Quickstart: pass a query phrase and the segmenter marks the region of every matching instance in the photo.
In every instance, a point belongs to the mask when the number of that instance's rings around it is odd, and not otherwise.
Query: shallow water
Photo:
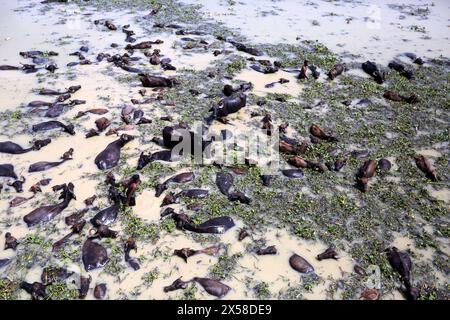
[[[187,3],[200,4],[209,17],[223,22],[226,26],[237,29],[254,42],[267,43],[292,43],[305,40],[323,43],[334,52],[344,55],[355,56],[359,59],[371,59],[383,64],[388,63],[392,57],[405,52],[414,52],[419,55],[427,57],[445,56],[450,50],[448,17],[450,12],[450,4],[444,0],[433,1],[419,0],[396,3],[390,0],[376,1],[327,1],[323,0],[311,1],[290,0],[282,1],[265,0],[233,1],[217,1],[183,0]],[[346,61],[354,60],[347,56]],[[403,5],[403,9],[398,8]]]
[[[108,108],[104,116],[112,121],[111,128],[120,127],[120,109],[132,99],[143,99],[138,90],[142,88],[135,75],[114,67],[105,61],[85,66],[65,67],[68,63],[79,59],[68,54],[78,50],[81,45],[89,46],[89,52],[84,55],[93,62],[98,52],[122,53],[125,36],[120,30],[112,32],[91,23],[96,19],[105,18],[103,13],[88,7],[82,10],[75,4],[55,6],[43,11],[37,1],[14,0],[0,3],[0,64],[16,65],[29,62],[19,56],[17,52],[34,49],[58,51],[59,56],[51,58],[61,67],[51,76],[44,70],[36,74],[24,74],[18,71],[0,71],[0,112],[21,111],[23,119],[6,118],[1,122],[0,141],[11,140],[26,148],[32,139],[52,137],[52,143],[41,150],[19,155],[0,154],[0,163],[14,163],[16,173],[27,178],[22,195],[5,185],[11,180],[0,178],[5,187],[0,195],[0,248],[3,247],[4,233],[9,231],[19,240],[42,229],[28,229],[22,219],[25,214],[55,198],[50,186],[73,181],[77,199],[71,202],[69,208],[53,220],[43,236],[51,243],[70,232],[64,217],[86,207],[83,200],[95,194],[99,197],[87,217],[108,206],[103,185],[104,176],[94,164],[94,157],[111,142],[117,139],[117,135],[84,138],[85,133],[95,126],[94,121],[102,116],[90,114],[74,121],[77,112],[97,108]],[[189,248],[199,249],[222,244],[221,256],[240,254],[232,275],[222,281],[233,289],[224,299],[261,299],[254,287],[263,282],[267,284],[269,295],[264,298],[278,298],[290,288],[304,285],[307,278],[289,267],[288,259],[295,252],[313,264],[317,277],[315,285],[297,298],[312,299],[329,299],[328,288],[337,281],[352,278],[355,261],[349,252],[350,243],[346,241],[338,250],[339,259],[319,261],[315,257],[330,245],[318,240],[305,240],[275,225],[268,228],[251,230],[251,236],[240,242],[236,241],[240,228],[247,227],[243,221],[235,217],[236,226],[223,235],[206,237],[176,230],[164,234],[154,242],[138,242],[138,250],[131,255],[139,258],[141,269],[135,272],[121,260],[126,267],[114,277],[103,268],[88,273],[93,277],[87,299],[93,299],[93,287],[99,283],[108,283],[107,299],[161,299],[184,298],[185,291],[164,293],[162,288],[180,277],[186,281],[196,276],[207,276],[220,259],[216,256],[196,255],[186,262],[172,254],[174,249]],[[231,7],[225,2],[201,1],[209,15],[231,27],[239,27],[243,34],[255,42],[289,42],[318,39],[334,51],[343,54],[347,52],[382,63],[407,50],[430,58],[449,51],[446,14],[449,6],[443,1],[436,1],[425,21],[417,16],[398,21],[399,11],[387,7],[387,1],[379,5],[382,17],[379,28],[363,19],[371,7],[357,2],[340,1],[311,3],[288,1],[239,2]],[[161,39],[165,42],[154,46],[178,68],[204,71],[224,57],[193,50],[182,50],[180,37],[166,31],[146,36],[145,28],[135,22],[135,12],[114,11],[107,13],[117,26],[130,23],[138,41]],[[40,88],[64,89],[77,83],[83,87],[71,97],[86,100],[86,104],[76,106],[57,119],[65,123],[75,122],[77,134],[73,136],[55,131],[48,133],[31,133],[31,125],[48,119],[31,114],[26,104],[34,100],[52,101],[54,97],[40,96],[35,91]],[[289,94],[293,103],[306,87],[295,78],[296,74],[282,71],[267,76],[245,67],[232,80],[251,81],[254,87],[251,93],[259,97],[275,94]],[[256,104],[250,104],[229,117],[230,124],[213,123],[209,131],[217,133],[224,129],[231,130],[236,142],[250,133],[263,137],[261,117],[250,118],[250,112],[262,110]],[[160,204],[167,191],[156,199],[153,187],[146,187],[138,196],[132,213],[146,223],[162,224]],[[137,137],[122,149],[121,169],[135,168],[140,153],[159,150],[158,146],[148,143],[151,137],[136,126],[125,132]],[[434,249],[420,250],[404,233],[394,234],[392,244],[403,250],[411,249],[418,253],[417,262],[431,263]],[[69,147],[74,148],[73,159],[47,171],[27,174],[29,165],[38,161],[56,161]],[[142,175],[143,182],[153,185],[181,172],[196,169],[181,163],[163,163],[170,173],[161,172],[158,177]],[[168,105],[150,103],[138,106],[151,120],[170,113],[177,121],[181,116]],[[44,178],[52,178],[50,185],[43,188],[43,192],[19,207],[9,208],[9,202],[17,196],[31,197],[30,186]],[[73,288],[77,287],[79,274],[86,274],[81,263],[49,257],[45,262],[64,265],[76,273],[67,283]],[[274,256],[259,256],[249,249],[257,240],[264,240],[266,246],[275,245],[279,252]],[[15,276],[20,280],[39,281],[43,265],[35,265],[29,270],[20,270]],[[101,240],[115,249],[127,235],[120,221],[110,228],[120,232],[118,240]],[[82,236],[75,235],[67,246],[74,250],[83,243],[91,226],[87,224]],[[140,67],[157,74],[163,73],[160,67],[151,66],[141,51],[133,55],[142,58]],[[432,146],[415,150],[434,161],[443,155]],[[437,190],[427,185],[428,193],[448,204],[448,188]],[[395,174],[401,165],[394,156],[390,158],[393,174],[385,179],[397,182],[401,180]],[[413,24],[423,25],[432,38],[423,40],[423,35],[406,28]],[[197,286],[194,298],[213,299],[201,287]],[[319,117],[333,111],[329,105],[310,112]],[[304,185],[297,187],[302,194],[315,198],[316,192]],[[288,127],[287,136],[303,140],[296,128]],[[0,250],[0,258],[14,258],[17,254],[11,250]],[[382,299],[403,299],[396,290],[383,295]],[[277,81],[284,77],[290,81],[267,89],[266,84]],[[341,193],[350,193],[350,185],[336,185],[335,189]],[[15,275],[12,267],[1,270],[0,277]],[[319,26],[311,26],[311,19],[303,19],[304,12],[318,20]],[[259,161],[259,167],[279,158],[267,157]],[[448,254],[448,237],[439,240]],[[145,98],[156,96],[158,92],[148,88]],[[178,212],[186,209],[183,203],[171,206]],[[28,300],[30,296],[21,290],[19,298]],[[445,283],[445,276],[437,272],[440,284]],[[170,191],[180,191],[184,187],[176,184]],[[146,283],[149,273],[156,274],[155,279]],[[180,71],[164,72],[168,76],[176,76]],[[274,128],[281,124],[281,119],[273,119]],[[110,48],[111,42],[120,44],[119,49]],[[332,298],[341,299],[341,288]],[[213,36],[203,36],[208,42],[214,41]],[[210,185],[200,185],[211,191]],[[348,25],[345,18],[353,18]],[[318,83],[324,83],[324,74]],[[274,28],[276,24],[287,28]],[[337,15],[326,16],[331,11]],[[354,74],[362,75],[358,69]]]

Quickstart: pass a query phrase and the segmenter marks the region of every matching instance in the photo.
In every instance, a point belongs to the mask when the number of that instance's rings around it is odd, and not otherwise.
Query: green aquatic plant
[[[142,279],[145,285],[148,287],[152,285],[154,280],[155,280],[159,277],[160,273],[158,268],[154,268],[154,269],[146,273],[142,276]]]
[[[79,294],[79,293],[78,289],[73,287],[71,289],[68,284],[60,282],[56,282],[46,286],[46,292],[48,296],[47,298],[50,300],[73,300],[78,298]]]

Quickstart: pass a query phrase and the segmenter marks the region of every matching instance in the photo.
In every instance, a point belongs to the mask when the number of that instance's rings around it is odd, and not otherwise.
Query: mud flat
[[[46,299],[79,299],[80,277],[92,278],[84,299],[94,299],[94,286],[106,283],[106,299],[216,299],[197,283],[188,281],[196,277],[212,278],[232,288],[222,299],[361,299],[367,289],[375,289],[380,299],[404,299],[402,280],[390,264],[385,250],[394,246],[410,255],[412,262],[412,285],[420,291],[420,299],[448,299],[449,254],[448,151],[449,76],[447,3],[418,1],[398,7],[382,1],[375,7],[355,1],[311,2],[283,1],[221,1],[216,4],[209,1],[75,1],[43,4],[38,1],[13,0],[0,4],[0,65],[18,66],[19,70],[0,70],[0,142],[12,141],[26,149],[36,141],[51,138],[50,144],[23,154],[0,153],[0,164],[13,164],[17,179],[0,176],[0,299],[31,299],[31,295],[19,287],[22,282],[42,282],[41,273],[51,267],[66,268],[70,276],[46,283]],[[176,124],[205,125],[209,133],[231,132],[231,138],[211,144],[226,150],[231,159],[245,159],[246,136],[267,137],[262,124],[270,115],[274,136],[280,125],[289,141],[305,142],[308,146],[300,156],[316,166],[301,169],[294,178],[282,170],[293,169],[291,155],[281,152],[274,157],[261,157],[255,165],[238,161],[214,166],[214,157],[200,164],[187,160],[169,162],[154,161],[138,171],[137,166],[140,156],[165,150],[152,140],[161,136],[164,127]],[[105,248],[109,259],[102,267],[87,272],[82,260],[82,249],[88,238],[97,232],[90,220],[100,211],[115,204],[108,195],[111,186],[105,181],[111,172],[119,183],[139,173],[141,182],[135,191],[136,203],[132,207],[119,200],[117,220],[107,227],[118,232],[116,237],[93,240]],[[235,225],[223,234],[205,234],[183,230],[170,215],[160,216],[168,208],[187,215],[195,226],[217,217],[231,217]],[[245,107],[225,118],[229,121],[206,123],[211,107],[221,104],[225,83],[239,89],[247,96]],[[64,210],[47,223],[28,226],[24,217],[38,207],[60,203],[59,196],[70,197],[70,182],[75,196]],[[122,147],[118,166],[99,171],[94,158],[124,133],[135,138]],[[385,158],[392,164],[388,171],[378,167],[363,193],[354,180],[365,161]],[[219,171],[233,175],[232,192],[240,191],[251,200],[249,204],[231,200],[217,188],[216,181]],[[53,118],[46,118],[47,106],[32,101],[54,102],[63,92],[75,84],[82,87],[63,102],[64,112]],[[136,68],[143,73],[177,79],[169,87],[144,89],[138,74],[125,69]],[[66,219],[78,214],[87,224],[58,250],[52,250],[54,243],[72,231]],[[33,132],[32,126],[51,119],[74,126],[74,134],[60,129]],[[44,171],[28,172],[33,163],[57,160],[72,147],[72,159]],[[189,189],[208,190],[207,198],[183,197],[164,207],[164,197]],[[170,183],[160,196],[155,196],[155,186],[183,172],[193,172],[194,178],[184,183]],[[362,62],[375,61],[385,80],[381,85],[361,69]],[[300,274],[288,262],[295,253],[305,259],[315,270]],[[151,123],[140,123],[124,116],[125,105],[141,111]],[[185,261],[173,251],[185,248],[197,250],[214,247],[211,252],[194,254]],[[269,162],[277,163],[270,185],[264,185],[261,175]],[[385,99],[386,91],[395,91],[406,97],[417,96],[413,103]],[[321,140],[309,133],[311,125],[318,124],[333,137]],[[417,167],[415,158],[424,155],[435,170],[428,174]],[[387,66],[394,59],[413,74],[411,80]],[[345,71],[331,82],[327,74],[337,63],[346,62]],[[106,129],[86,138],[101,117],[112,122]],[[160,53],[159,60],[167,58],[176,69],[149,61],[156,48]],[[183,290],[165,292],[163,288],[180,279],[187,282]],[[8,232],[19,241],[16,249],[4,249]],[[338,253],[334,258],[321,260],[316,257],[330,247]],[[136,239],[136,247],[125,260],[125,246],[130,237]],[[151,48],[130,50],[125,47],[152,40]],[[346,160],[340,171],[322,169],[338,160]],[[308,79],[298,79],[299,69],[308,60]],[[21,56],[19,52],[42,50],[35,60]],[[261,53],[258,57],[238,49],[238,43]],[[35,64],[38,70],[29,74],[23,71],[23,64]],[[24,177],[23,192],[16,191],[12,183]],[[60,91],[60,95],[40,95],[42,88]],[[257,253],[272,246],[276,249],[266,256]],[[124,195],[127,188],[118,184],[117,190]],[[126,43],[127,31],[136,41]],[[40,192],[29,191],[40,182]],[[302,19],[302,11],[315,20]],[[274,68],[272,73],[261,73],[268,67]],[[249,235],[238,241],[244,229]],[[320,73],[314,78],[311,65]],[[96,195],[89,205],[84,200]],[[117,28],[107,27],[107,20]]]

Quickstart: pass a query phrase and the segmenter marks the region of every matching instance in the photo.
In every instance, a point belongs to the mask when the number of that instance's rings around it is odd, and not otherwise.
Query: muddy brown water
[[[298,0],[276,1],[268,0],[222,1],[182,0],[186,3],[201,5],[201,9],[209,17],[219,21],[231,28],[235,28],[255,42],[266,43],[294,43],[298,41],[320,41],[333,51],[345,56],[347,61],[351,61],[354,56],[375,60],[386,65],[392,57],[407,51],[430,57],[445,55],[450,49],[448,17],[450,10],[449,2],[445,0],[432,1],[420,0],[397,2],[388,0],[348,1],[304,1]]]
[[[212,266],[218,262],[218,257],[203,255],[191,257],[187,263],[172,254],[173,250],[186,247],[199,248],[218,243],[228,246],[228,255],[243,253],[231,278],[223,281],[233,289],[224,299],[256,299],[256,293],[249,288],[263,281],[269,284],[270,295],[276,296],[301,283],[301,276],[289,266],[288,259],[295,252],[312,263],[320,283],[301,297],[308,299],[327,299],[327,288],[330,283],[352,273],[356,263],[344,249],[339,251],[339,260],[316,261],[316,256],[328,247],[320,241],[307,241],[292,236],[285,230],[270,228],[264,233],[256,233],[241,242],[236,241],[237,234],[243,223],[236,219],[236,226],[223,235],[216,237],[214,243],[199,243],[192,234],[176,231],[161,238],[155,243],[138,243],[137,254],[133,252],[133,256],[147,257],[137,272],[127,268],[116,278],[100,269],[89,273],[93,279],[87,299],[94,299],[92,292],[96,283],[108,283],[107,298],[167,299],[183,297],[183,291],[164,293],[163,288],[181,276],[185,281],[197,276],[206,276]],[[109,72],[105,62],[88,66],[77,66],[69,70],[65,65],[78,59],[67,55],[85,44],[91,49],[85,56],[95,61],[95,53],[103,51],[114,53],[123,51],[110,48],[111,43],[122,43],[125,37],[122,32],[106,32],[93,25],[92,21],[103,16],[94,10],[81,13],[76,5],[56,6],[48,12],[40,12],[39,5],[28,7],[26,0],[3,1],[0,5],[0,64],[18,65],[25,62],[17,53],[28,49],[56,50],[60,55],[53,58],[61,69],[55,76],[45,77],[13,71],[1,71],[0,76],[0,111],[13,111],[30,112],[24,105],[33,100],[51,100],[32,91],[42,87],[62,89],[79,83],[83,88],[71,97],[86,100],[87,104],[75,106],[58,120],[65,122],[71,120],[79,111],[108,106],[110,111],[104,116],[114,120],[112,127],[119,125],[120,107],[132,98],[140,99],[136,86],[119,81],[131,75],[122,71]],[[14,163],[16,173],[27,177],[23,196],[30,197],[29,187],[43,178],[52,178],[51,185],[74,182],[77,199],[70,204],[70,209],[52,221],[56,231],[50,236],[52,240],[60,239],[68,230],[62,217],[85,207],[83,200],[98,192],[97,168],[94,163],[95,156],[109,143],[117,139],[116,135],[84,138],[85,131],[94,127],[95,115],[86,115],[77,127],[75,136],[52,133],[53,142],[41,150],[21,155],[0,154],[0,163]],[[275,75],[266,75],[247,69],[236,75],[236,79],[253,82],[253,93],[262,96],[272,93],[286,93],[297,96],[303,88],[291,73],[279,72]],[[35,198],[16,208],[9,208],[9,201],[18,194],[11,190],[0,193],[0,219],[17,219],[11,227],[0,226],[0,248],[3,247],[4,233],[9,231],[17,238],[25,238],[30,232],[22,220],[23,216],[47,200],[45,194],[38,194]],[[186,54],[173,45],[177,37],[171,33],[151,34],[151,40],[164,39],[164,44],[153,46],[172,59],[175,65],[202,71],[220,58],[199,53]],[[0,132],[0,141],[12,140],[26,147],[32,139],[45,137],[46,133],[31,134],[29,127],[40,118],[17,120],[20,126],[11,125],[10,120],[3,120]],[[136,206],[131,211],[147,222],[159,223],[160,219],[160,205],[164,195],[156,199],[153,189],[145,189],[137,198]],[[248,130],[254,130],[255,121],[250,118],[250,113],[256,106],[249,107],[230,117],[231,124],[214,124],[211,129],[216,132],[226,128],[236,135],[245,135]],[[74,149],[73,159],[46,172],[27,174],[29,164],[39,161],[57,160],[70,146]],[[278,250],[277,256],[260,256],[246,252],[246,246],[263,237],[268,245],[275,245]],[[127,155],[126,163],[134,167],[141,151],[157,150],[154,145],[142,146],[136,139],[123,148],[122,153]],[[147,40],[138,24],[133,23],[133,14],[125,12],[111,12],[107,15],[119,26],[130,22],[139,40]],[[37,265],[30,270],[18,272],[28,282],[39,281],[42,268]],[[150,118],[167,114],[167,110],[151,104],[141,106]],[[398,235],[393,244],[401,250],[414,247],[409,238]],[[448,203],[448,188],[440,191],[430,191],[433,196]],[[78,274],[85,274],[81,264],[69,263],[66,267]],[[145,284],[144,277],[156,269],[159,276],[150,284]],[[196,299],[213,299],[200,286],[195,294]],[[431,149],[417,151],[434,159],[441,155],[436,151]],[[285,84],[277,84],[272,88],[264,88],[267,83],[278,81],[281,77],[290,80]],[[0,259],[15,257],[14,251],[0,250]],[[421,251],[421,261],[431,261],[431,251]],[[174,174],[190,169],[176,164],[166,164],[175,168]],[[255,32],[255,21],[248,20],[249,33]],[[431,17],[425,23],[431,34],[436,26],[430,24]],[[403,299],[399,293],[382,298]],[[292,29],[288,32],[291,39],[300,29]],[[353,47],[348,51],[365,52],[364,42],[360,51]],[[327,3],[323,10],[327,12],[335,8]],[[20,299],[28,299],[29,295],[21,291]],[[289,15],[291,10],[286,7],[281,16]],[[139,130],[130,130],[128,134],[139,135]],[[17,133],[17,127],[26,128],[25,132]],[[235,23],[234,18],[227,18],[226,23]],[[111,228],[123,232],[119,224]],[[148,66],[156,72],[160,72],[159,67]],[[101,207],[107,203],[103,199],[97,204]],[[289,37],[283,34],[275,34],[277,38]],[[323,41],[334,38],[328,33]],[[303,22],[294,15],[289,19]],[[394,50],[383,55],[394,56]],[[176,75],[176,71],[170,71],[166,75]],[[436,56],[439,48],[432,47]],[[240,3],[234,11],[242,10]],[[69,79],[71,74],[76,75],[74,80]],[[264,35],[273,29],[262,31]],[[439,281],[447,281],[442,275]],[[400,41],[395,37],[389,41]],[[439,0],[437,6],[444,6]],[[438,47],[447,52],[448,48]],[[48,186],[45,191],[51,193]]]

